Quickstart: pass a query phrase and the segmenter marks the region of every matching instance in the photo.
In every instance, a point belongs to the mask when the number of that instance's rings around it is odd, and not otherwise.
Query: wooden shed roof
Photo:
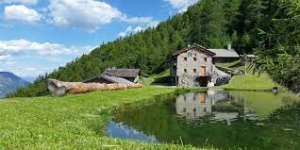
[[[207,49],[210,51],[215,53],[216,55],[213,57],[218,58],[238,58],[240,57],[236,51],[232,49],[231,50],[223,49]]]
[[[196,44],[193,45],[188,47],[187,47],[181,50],[175,51],[172,55],[172,56],[176,56],[188,51],[192,49],[197,50],[201,52],[207,53],[208,54],[212,56],[216,55],[216,53],[215,53],[211,51],[210,51],[204,47]]]
[[[121,77],[111,76],[106,75],[102,75],[101,78],[102,78],[109,81],[113,83],[126,84],[134,84],[134,83],[126,79]]]
[[[103,74],[103,75],[112,76],[121,77],[125,77],[125,78],[127,77],[134,78],[138,76],[139,76],[140,69],[106,69]]]
[[[122,83],[127,84],[132,83],[132,82],[124,78],[135,78],[139,76],[140,69],[106,69],[103,73],[99,75],[88,79],[83,81],[84,83],[97,79],[101,79],[101,78],[112,82],[115,83]]]

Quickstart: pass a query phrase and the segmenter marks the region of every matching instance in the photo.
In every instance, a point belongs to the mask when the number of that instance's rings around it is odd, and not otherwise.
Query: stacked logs
[[[62,96],[66,94],[66,93],[75,94],[90,92],[95,91],[101,91],[120,90],[132,88],[140,88],[144,86],[141,84],[121,84],[113,83],[115,84],[96,83],[92,83],[72,82],[65,82],[54,79],[48,79],[47,87],[53,96]]]

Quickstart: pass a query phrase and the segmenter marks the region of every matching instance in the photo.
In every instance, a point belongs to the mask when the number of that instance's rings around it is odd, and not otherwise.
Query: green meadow
[[[0,101],[0,114],[1,118],[0,129],[0,149],[57,149],[130,149],[195,149],[194,147],[177,145],[163,144],[156,145],[137,142],[126,140],[120,140],[107,137],[104,134],[104,130],[107,123],[113,114],[114,108],[123,104],[150,99],[158,95],[175,93],[176,89],[174,88],[145,87],[140,89],[131,89],[120,91],[114,91],[96,92],[77,95],[70,95],[63,97],[53,97],[49,96],[32,98],[24,98],[6,99]]]

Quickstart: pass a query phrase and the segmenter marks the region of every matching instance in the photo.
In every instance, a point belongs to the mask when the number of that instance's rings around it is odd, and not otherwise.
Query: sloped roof
[[[217,58],[239,58],[239,56],[236,51],[232,49],[233,50],[221,49],[207,49],[210,51],[216,54],[214,57]]]
[[[105,75],[100,76],[102,77],[102,78],[114,83],[125,84],[134,84],[134,83],[128,80],[121,77],[111,76]]]
[[[208,54],[212,56],[216,55],[214,52],[210,51],[207,49],[199,45],[195,44],[194,45],[184,48],[184,49],[173,52],[172,56],[176,56],[188,51],[192,49],[196,49],[197,50]]]
[[[131,84],[132,82],[124,78],[135,78],[139,76],[140,69],[106,69],[103,73],[99,75],[83,81],[84,83],[88,82],[92,80],[103,78],[104,79],[112,82],[117,83]]]
[[[130,77],[134,78],[138,76],[139,76],[139,74],[140,70],[138,69],[106,69],[104,73],[102,74],[105,75],[109,76],[122,77]]]

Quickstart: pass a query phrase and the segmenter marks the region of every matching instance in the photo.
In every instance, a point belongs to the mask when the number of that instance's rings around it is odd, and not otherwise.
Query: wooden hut
[[[138,83],[139,79],[139,74],[140,70],[138,69],[106,69],[103,73],[98,76],[93,77],[82,82],[87,83],[104,83],[109,84],[113,83],[126,84],[131,84]]]

